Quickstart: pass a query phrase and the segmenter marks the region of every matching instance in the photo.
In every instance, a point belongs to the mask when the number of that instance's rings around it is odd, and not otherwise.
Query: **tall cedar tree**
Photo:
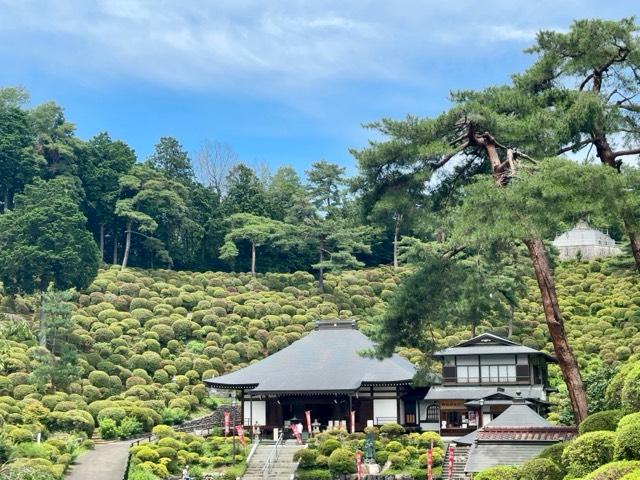
[[[187,152],[183,148],[179,141],[173,137],[161,137],[159,141],[155,146],[154,151],[147,161],[148,165],[161,172],[168,178],[186,184],[190,184],[194,178],[194,170]]]
[[[80,164],[79,175],[83,185],[86,197],[85,208],[90,225],[93,229],[98,241],[102,260],[104,261],[105,247],[105,230],[108,226],[111,230],[112,241],[117,241],[117,218],[115,214],[115,207],[119,191],[119,178],[130,171],[136,161],[136,156],[132,149],[123,142],[111,139],[107,132],[103,132],[93,137],[85,146],[79,160]]]
[[[322,160],[313,164],[310,170],[306,171],[309,187],[309,192],[311,200],[316,207],[323,212],[328,213],[333,211],[339,207],[342,202],[342,195],[345,182],[344,174],[346,169],[335,164]]]
[[[28,294],[39,292],[43,299],[45,290],[51,287],[56,290],[79,289],[86,288],[96,276],[99,265],[99,253],[95,242],[86,228],[86,218],[81,211],[78,202],[79,198],[73,181],[65,177],[59,177],[48,181],[38,180],[25,188],[24,193],[15,196],[15,209],[0,216],[0,275],[5,291],[9,294],[23,293]],[[45,332],[46,318],[45,308],[40,307],[41,342],[46,342]]]

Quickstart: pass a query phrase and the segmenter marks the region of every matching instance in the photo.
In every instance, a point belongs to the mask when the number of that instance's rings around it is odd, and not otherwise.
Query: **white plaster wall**
[[[257,421],[259,425],[266,425],[266,402],[262,401],[256,400],[251,402],[247,401],[244,401],[244,416],[248,427],[251,420],[250,419],[252,416],[253,426]]]
[[[397,399],[374,399],[373,404],[374,422],[377,422],[377,418],[382,417],[392,417],[381,421],[389,423],[393,423],[397,421],[398,410],[397,407]]]

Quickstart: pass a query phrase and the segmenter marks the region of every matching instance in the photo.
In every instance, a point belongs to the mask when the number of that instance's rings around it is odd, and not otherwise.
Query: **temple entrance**
[[[349,414],[349,396],[341,395],[343,396],[325,396],[311,397],[307,396],[295,397],[281,397],[280,400],[282,408],[283,422],[285,424],[292,419],[296,419],[306,427],[305,411],[311,411],[311,423],[318,422],[320,425],[319,429],[324,430],[330,427],[335,427],[342,421],[348,424]]]

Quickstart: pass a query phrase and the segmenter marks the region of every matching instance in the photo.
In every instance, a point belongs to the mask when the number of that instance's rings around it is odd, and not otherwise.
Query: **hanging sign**
[[[362,452],[361,450],[357,450],[356,454],[357,472],[357,476],[358,480],[361,480],[362,476]]]
[[[305,415],[307,426],[308,431],[309,435],[312,435],[311,413],[311,412],[309,409],[309,411],[305,411]]]
[[[356,411],[354,410],[353,409],[350,413],[350,419],[351,433],[354,434],[355,432],[355,419]]]
[[[224,414],[224,428],[225,436],[227,436],[230,432],[230,413],[229,411],[225,411]]]
[[[453,445],[449,445],[448,466],[448,479],[451,480],[453,476],[454,455],[454,449]]]
[[[246,441],[244,435],[244,429],[242,425],[238,425],[235,427],[236,431],[236,432],[239,438],[240,443],[244,446],[246,446]]]

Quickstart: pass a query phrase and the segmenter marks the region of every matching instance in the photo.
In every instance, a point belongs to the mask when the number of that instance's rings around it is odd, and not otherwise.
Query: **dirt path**
[[[71,467],[65,478],[67,480],[122,480],[128,457],[128,451],[131,440],[97,444],[94,449],[80,456]]]

